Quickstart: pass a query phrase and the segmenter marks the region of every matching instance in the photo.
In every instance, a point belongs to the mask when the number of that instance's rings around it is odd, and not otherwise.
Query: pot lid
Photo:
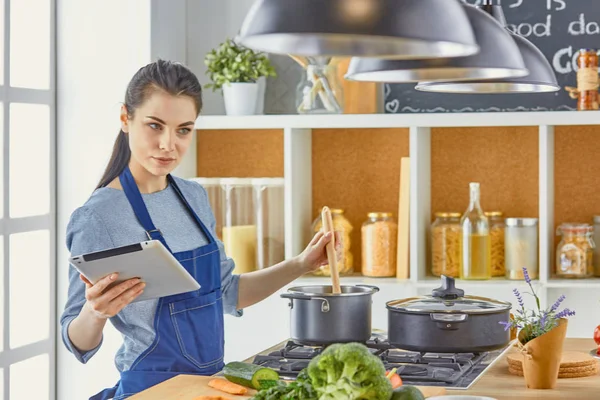
[[[398,311],[413,313],[453,313],[476,314],[494,313],[511,309],[511,303],[483,297],[473,296],[464,296],[464,291],[455,287],[453,278],[442,276],[442,287],[432,290],[432,295],[428,296],[423,296],[391,301],[386,304],[388,309]]]

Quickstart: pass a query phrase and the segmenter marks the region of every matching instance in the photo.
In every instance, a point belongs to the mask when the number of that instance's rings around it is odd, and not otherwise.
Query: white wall
[[[75,208],[83,204],[92,192],[109,158],[114,140],[119,130],[119,111],[127,83],[136,70],[150,61],[150,0],[123,1],[119,0],[107,0],[94,2],[75,0],[57,0],[57,186],[57,280],[58,306],[57,315],[61,314],[66,300],[68,263],[64,235],[70,215]],[[85,399],[107,386],[113,386],[118,378],[113,360],[114,355],[121,342],[121,336],[112,327],[105,329],[105,339],[102,349],[85,365],[79,364],[71,354],[66,351],[60,339],[57,344],[57,400],[78,400]]]
[[[152,61],[160,58],[162,59],[181,62],[187,64],[186,60],[187,42],[187,27],[186,22],[187,4],[187,0],[151,0],[151,26],[150,31],[151,39],[150,48]],[[179,166],[173,172],[173,174],[184,178],[196,177],[196,137],[194,136],[191,144],[186,155]]]
[[[228,37],[233,38],[237,33],[247,12],[254,0],[187,0],[187,64],[197,75],[203,86],[209,82],[204,61],[205,54],[216,47]],[[204,115],[221,115],[225,114],[223,99],[221,93],[206,90],[204,100],[205,104],[203,112]]]

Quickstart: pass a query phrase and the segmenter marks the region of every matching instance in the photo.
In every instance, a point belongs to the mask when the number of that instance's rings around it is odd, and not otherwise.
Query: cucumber
[[[232,382],[240,385],[258,390],[261,390],[261,381],[279,381],[279,376],[278,372],[270,368],[263,367],[255,364],[251,364],[240,362],[229,362],[223,369],[223,373],[226,379]]]
[[[419,389],[413,386],[408,385],[404,385],[399,387],[395,389],[390,400],[426,400],[422,393]]]

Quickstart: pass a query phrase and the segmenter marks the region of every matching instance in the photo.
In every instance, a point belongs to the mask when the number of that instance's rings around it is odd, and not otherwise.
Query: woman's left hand
[[[315,234],[310,242],[301,254],[297,256],[297,258],[304,273],[308,273],[316,270],[323,265],[328,264],[328,261],[326,249],[326,245],[331,241],[332,237],[331,233],[323,234],[325,233],[321,230]],[[341,240],[341,236],[339,232],[335,232],[335,240],[336,260],[341,260],[341,251],[342,247]]]

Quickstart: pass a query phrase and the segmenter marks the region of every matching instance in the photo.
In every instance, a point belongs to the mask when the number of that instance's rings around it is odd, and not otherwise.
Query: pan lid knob
[[[432,296],[440,298],[446,300],[450,300],[459,298],[464,296],[464,291],[455,287],[455,282],[454,278],[443,275],[441,276],[442,282],[442,286],[432,290]]]

